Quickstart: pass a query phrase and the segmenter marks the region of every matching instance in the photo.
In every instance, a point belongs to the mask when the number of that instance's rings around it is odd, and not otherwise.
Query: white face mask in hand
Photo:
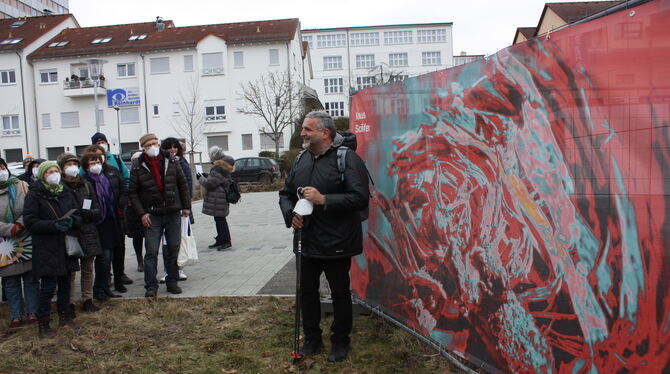
[[[46,182],[50,185],[57,185],[60,183],[61,175],[58,173],[53,173],[46,177]]]
[[[157,146],[151,146],[147,151],[148,156],[150,157],[154,157],[158,156],[159,152],[159,147]]]
[[[79,173],[79,167],[75,166],[76,165],[72,165],[65,168],[64,172],[66,176],[72,177],[76,177]]]
[[[102,169],[102,165],[98,164],[97,164],[90,166],[89,171],[89,172],[93,174],[98,175],[101,173]]]
[[[310,215],[313,211],[313,203],[305,198],[301,197],[301,192],[302,188],[298,188],[298,192],[297,194],[299,199],[295,206],[293,210],[293,212],[301,216],[305,216]]]
[[[9,178],[9,174],[8,170],[0,170],[0,182],[6,182]]]

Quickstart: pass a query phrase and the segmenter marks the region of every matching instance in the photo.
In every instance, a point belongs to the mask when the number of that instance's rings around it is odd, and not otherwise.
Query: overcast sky
[[[244,0],[233,1],[206,0],[69,0],[70,12],[74,14],[82,27],[153,21],[157,15],[166,20],[173,20],[176,26],[235,22],[287,18],[300,18],[302,28],[315,28],[437,22],[453,22],[454,55],[466,50],[468,54],[490,54],[511,44],[517,27],[536,26],[545,2],[541,0],[520,0],[512,1],[490,0],[387,0],[383,1],[363,0],[310,1]]]

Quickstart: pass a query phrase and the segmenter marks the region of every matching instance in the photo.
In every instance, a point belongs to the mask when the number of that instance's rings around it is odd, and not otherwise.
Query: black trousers
[[[125,235],[121,234],[120,244],[112,248],[111,255],[111,263],[115,282],[121,282],[121,278],[125,273]]]
[[[306,339],[317,339],[321,337],[320,319],[321,315],[319,289],[321,272],[325,272],[331,291],[334,313],[334,318],[331,328],[331,343],[350,343],[350,336],[352,330],[353,314],[351,301],[350,278],[349,272],[351,264],[351,257],[336,259],[319,259],[309,258],[302,256],[301,283],[301,309],[303,316],[303,328]]]
[[[228,224],[227,223],[226,217],[214,217],[217,234],[216,241],[222,244],[227,243],[231,243],[231,238]]]

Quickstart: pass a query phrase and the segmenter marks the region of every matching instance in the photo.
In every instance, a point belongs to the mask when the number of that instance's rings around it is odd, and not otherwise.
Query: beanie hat
[[[96,144],[99,141],[103,141],[108,142],[106,137],[103,133],[97,132],[91,138],[91,140],[92,144]]]
[[[140,145],[142,148],[147,141],[155,139],[158,140],[158,137],[153,133],[150,133],[143,135],[139,140]]]
[[[210,148],[208,153],[209,153],[210,160],[213,162],[217,160],[223,159],[225,155],[224,150],[219,147],[215,145]]]
[[[53,161],[46,161],[42,163],[41,163],[38,169],[38,176],[37,174],[38,179],[42,180],[45,173],[49,168],[54,167],[58,168],[59,172],[61,171],[61,170],[57,163]]]
[[[65,164],[70,161],[76,161],[78,165],[80,162],[78,158],[74,155],[70,153],[65,152],[58,156],[57,161],[58,166],[62,169],[64,168],[64,164]]]
[[[226,155],[221,159],[224,161],[229,164],[229,165],[234,166],[235,162],[235,160],[232,156]]]

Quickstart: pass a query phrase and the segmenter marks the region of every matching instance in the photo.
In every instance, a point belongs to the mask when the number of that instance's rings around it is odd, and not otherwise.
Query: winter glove
[[[201,173],[196,173],[196,176],[198,179],[203,176]]]
[[[10,237],[15,237],[23,232],[24,228],[20,223],[16,223],[12,226],[10,234],[12,236]]]
[[[85,209],[80,209],[78,212],[84,222],[90,222],[92,217],[92,214],[91,210]]]
[[[54,221],[54,226],[58,231],[65,232],[69,230],[72,227],[73,221],[72,217],[67,217]]]

